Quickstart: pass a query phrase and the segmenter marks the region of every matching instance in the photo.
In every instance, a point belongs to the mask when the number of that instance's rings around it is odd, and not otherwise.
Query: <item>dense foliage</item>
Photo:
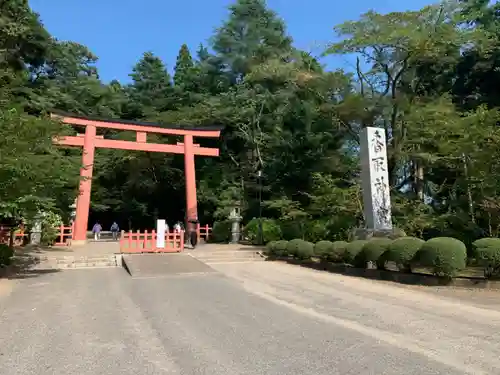
[[[95,65],[97,58],[87,47],[70,41],[60,41],[51,36],[24,0],[0,1],[0,215],[14,221],[38,211],[56,211],[67,221],[68,205],[75,199],[80,151],[61,150],[51,146],[52,136],[68,131],[46,116],[53,109],[81,114],[203,126],[217,124],[225,126],[220,158],[197,158],[199,213],[201,223],[220,222],[219,227],[229,228],[225,221],[231,207],[239,204],[245,223],[259,215],[259,195],[263,216],[275,221],[266,221],[270,240],[278,233],[285,239],[299,238],[310,241],[346,239],[351,229],[363,225],[358,156],[359,130],[365,126],[380,126],[388,130],[389,168],[395,224],[411,237],[453,236],[469,244],[478,237],[497,237],[500,227],[500,132],[498,125],[500,70],[500,7],[485,1],[448,1],[416,11],[381,14],[370,12],[336,27],[338,37],[324,54],[348,54],[358,59],[353,67],[329,72],[316,57],[296,49],[283,21],[260,0],[237,0],[230,8],[230,15],[215,32],[208,45],[200,45],[195,53],[182,44],[172,76],[154,52],[145,52],[130,73],[131,83],[102,82]],[[170,223],[184,218],[183,156],[101,150],[97,151],[91,213],[105,223],[117,220],[123,229],[151,228],[156,217],[166,217]],[[255,221],[247,232],[255,237]],[[127,136],[107,132],[105,137]],[[174,141],[158,137],[157,142]],[[306,253],[312,246],[303,244]]]

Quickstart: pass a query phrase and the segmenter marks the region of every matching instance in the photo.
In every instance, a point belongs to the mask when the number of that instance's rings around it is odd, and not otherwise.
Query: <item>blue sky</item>
[[[212,35],[215,28],[221,25],[228,15],[227,6],[234,1],[228,0],[184,0],[178,1],[150,0],[29,0],[31,7],[39,13],[43,22],[52,35],[61,40],[71,40],[85,45],[99,57],[98,67],[102,79],[106,81],[116,79],[126,82],[132,67],[145,51],[151,51],[162,58],[170,70],[174,66],[179,47],[185,42],[194,53],[200,42],[204,42]],[[297,47],[318,55],[323,51],[325,45],[334,39],[333,26],[347,20],[357,19],[360,14],[371,9],[381,12],[417,9],[434,1],[430,0],[352,0],[344,2],[329,0],[268,0],[269,7],[276,11],[286,22],[289,34],[294,38]],[[340,58],[324,60],[328,67],[343,66]]]

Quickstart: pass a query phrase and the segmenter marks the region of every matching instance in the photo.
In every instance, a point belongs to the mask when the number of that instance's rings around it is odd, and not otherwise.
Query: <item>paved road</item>
[[[256,263],[216,266],[221,273],[132,280],[122,269],[75,270],[49,274],[17,281],[12,285],[4,284],[0,291],[0,374],[41,374],[45,375],[194,374],[220,375],[265,374],[273,375],[392,374],[500,374],[500,315],[495,311],[459,304],[443,298],[381,284],[311,271],[298,267],[260,262]]]

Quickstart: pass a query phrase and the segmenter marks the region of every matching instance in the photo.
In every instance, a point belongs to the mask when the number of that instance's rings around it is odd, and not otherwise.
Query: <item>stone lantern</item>
[[[73,223],[76,217],[76,209],[77,203],[77,199],[76,197],[74,201],[70,206],[69,204],[70,213],[70,217],[71,223]]]
[[[231,239],[230,243],[235,244],[239,243],[241,234],[240,225],[242,218],[240,212],[240,205],[238,201],[231,209],[230,213],[228,218],[231,223]]]
[[[41,212],[37,213],[33,219],[33,221],[30,233],[30,244],[33,245],[38,245],[41,243],[42,229],[42,225],[43,215]]]

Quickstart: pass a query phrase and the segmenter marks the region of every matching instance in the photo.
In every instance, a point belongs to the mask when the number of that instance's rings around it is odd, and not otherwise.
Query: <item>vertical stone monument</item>
[[[386,138],[385,130],[380,128],[368,127],[362,129],[360,143],[361,174],[363,197],[365,224],[365,228],[356,231],[356,238],[369,238],[375,235],[379,236],[384,234],[391,235],[393,231],[391,211],[390,188],[388,170]]]

